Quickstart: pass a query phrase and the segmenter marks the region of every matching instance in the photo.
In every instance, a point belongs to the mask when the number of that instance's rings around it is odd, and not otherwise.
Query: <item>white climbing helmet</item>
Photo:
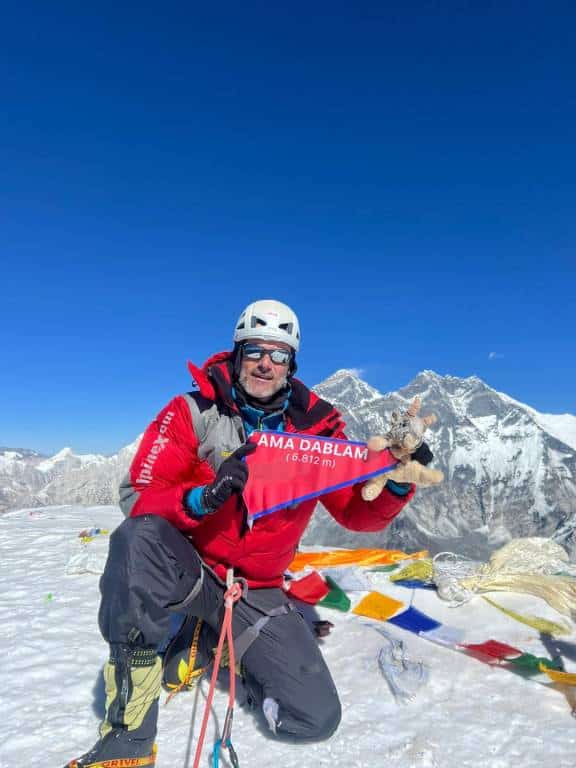
[[[298,351],[300,342],[300,332],[298,319],[294,312],[287,305],[275,300],[259,300],[249,304],[241,314],[235,327],[234,342],[241,342],[250,338],[256,338],[268,341],[277,341],[287,343],[294,351]]]

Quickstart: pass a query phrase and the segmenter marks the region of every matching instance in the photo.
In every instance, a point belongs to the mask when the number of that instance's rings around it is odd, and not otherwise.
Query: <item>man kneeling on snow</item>
[[[111,536],[109,556],[101,582],[100,629],[111,650],[106,669],[106,712],[99,739],[90,751],[68,764],[68,768],[105,768],[118,765],[154,765],[159,691],[185,688],[210,662],[224,616],[223,583],[228,568],[247,582],[248,590],[234,608],[233,633],[248,705],[263,718],[276,736],[302,740],[325,740],[336,730],[342,714],[337,692],[314,635],[282,589],[284,576],[317,503],[315,498],[257,520],[249,529],[241,496],[249,474],[243,458],[256,447],[246,442],[254,429],[296,433],[345,439],[340,413],[294,378],[300,335],[298,319],[289,307],[272,299],[251,303],[242,313],[235,328],[233,351],[214,355],[201,369],[189,366],[199,390],[174,398],[148,427],[120,491],[122,509],[128,517]],[[432,455],[424,442],[411,457],[403,456],[404,463],[364,497],[358,484],[323,495],[320,500],[337,522],[353,531],[379,531],[385,528],[415,493],[413,480],[419,480]],[[174,613],[187,616],[162,658],[157,653],[166,641]],[[195,653],[195,666],[189,664],[191,645]],[[373,448],[382,449],[386,441],[375,442]],[[189,666],[183,682],[182,664]]]

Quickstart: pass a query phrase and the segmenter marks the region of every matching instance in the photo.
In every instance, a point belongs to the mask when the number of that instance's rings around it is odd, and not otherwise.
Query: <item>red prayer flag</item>
[[[267,432],[254,431],[249,440],[257,444],[257,450],[245,458],[249,467],[249,476],[243,495],[251,520],[356,483],[366,481],[375,476],[392,470],[398,464],[397,460],[388,449],[381,451],[368,451],[367,443],[293,433]]]
[[[521,651],[509,645],[494,640],[490,640],[483,643],[477,644],[462,644],[459,646],[473,655],[490,661],[497,662],[523,655]]]
[[[315,605],[330,593],[330,588],[326,582],[318,572],[315,571],[300,579],[292,580],[288,583],[288,592],[290,596],[300,600],[303,602]]]

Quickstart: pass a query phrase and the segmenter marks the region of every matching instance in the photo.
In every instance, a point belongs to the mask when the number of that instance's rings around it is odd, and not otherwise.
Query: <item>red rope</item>
[[[214,660],[213,669],[203,719],[196,750],[193,768],[198,768],[205,736],[218,674],[224,642],[226,640],[228,645],[230,678],[229,689],[228,707],[221,740],[224,745],[229,741],[232,722],[232,715],[235,698],[235,659],[232,626],[233,604],[239,600],[242,595],[241,583],[232,581],[233,575],[232,571],[228,571],[227,578],[228,587],[225,596],[225,611],[218,644]]]

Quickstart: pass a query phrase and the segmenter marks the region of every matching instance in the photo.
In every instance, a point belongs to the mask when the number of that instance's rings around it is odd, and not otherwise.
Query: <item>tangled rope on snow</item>
[[[543,599],[560,613],[572,617],[576,615],[576,567],[570,563],[566,551],[558,544],[546,538],[531,537],[514,539],[493,554],[487,563],[482,564],[450,552],[439,553],[433,559],[434,580],[437,586],[439,596],[455,605],[459,605],[471,599],[477,593],[493,591],[511,591],[531,594]],[[569,575],[554,575],[560,573]]]

